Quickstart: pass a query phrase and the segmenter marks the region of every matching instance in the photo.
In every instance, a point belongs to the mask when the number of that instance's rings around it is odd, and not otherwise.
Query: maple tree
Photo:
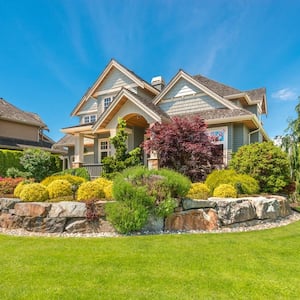
[[[207,133],[207,126],[203,119],[199,116],[189,116],[187,117],[173,117],[169,123],[155,123],[152,127],[147,130],[148,139],[142,145],[146,153],[149,154],[153,151],[157,153],[159,161],[159,167],[164,167],[173,169],[189,177],[193,182],[205,180],[206,175],[211,172],[213,166],[219,163],[222,156],[222,154],[218,147],[212,143]]]

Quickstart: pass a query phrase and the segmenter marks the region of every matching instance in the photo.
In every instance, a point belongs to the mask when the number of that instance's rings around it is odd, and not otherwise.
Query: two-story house
[[[80,119],[78,125],[61,129],[66,135],[55,145],[59,147],[68,147],[68,154],[65,158],[65,167],[75,167],[83,165],[100,166],[102,158],[113,154],[114,149],[110,144],[109,138],[115,136],[119,117],[125,119],[127,123],[128,141],[128,149],[130,150],[140,145],[144,140],[145,130],[155,122],[168,122],[171,117],[197,114],[204,118],[208,126],[208,132],[223,151],[223,164],[227,164],[232,155],[240,146],[269,139],[262,125],[261,116],[267,112],[266,89],[262,88],[246,91],[241,91],[217,82],[200,75],[193,76],[180,69],[166,86],[161,76],[153,78],[150,84],[122,65],[115,60],[111,60],[103,71],[72,111],[71,115]]]

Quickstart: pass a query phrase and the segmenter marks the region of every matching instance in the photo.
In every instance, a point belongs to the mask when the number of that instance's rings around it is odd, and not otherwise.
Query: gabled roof
[[[114,68],[118,69],[121,72],[127,76],[141,88],[145,88],[150,91],[155,95],[159,94],[159,91],[150,84],[137,75],[132,71],[127,68],[112,58],[111,60],[104,70],[99,76],[92,86],[87,91],[79,102],[73,110],[71,114],[73,117],[79,111],[82,106],[91,96],[95,91],[97,88],[103,81],[111,70]]]
[[[162,110],[158,107],[154,105],[151,101],[146,98],[141,97],[141,96],[134,93],[125,88],[122,88],[113,101],[104,113],[100,117],[97,121],[92,128],[94,132],[103,125],[105,127],[108,122],[112,119],[115,114],[122,106],[128,100],[135,104],[147,114],[152,117],[156,121],[165,121],[170,119],[168,115]]]
[[[8,121],[27,124],[32,125],[46,129],[47,129],[47,126],[36,113],[26,112],[24,111],[19,109],[2,98],[0,98],[0,119],[6,120]]]
[[[222,104],[226,107],[231,109],[235,109],[237,108],[234,104],[229,101],[225,99],[214,90],[211,88],[200,82],[192,76],[182,70],[178,70],[180,71],[173,77],[169,83],[163,90],[159,95],[154,98],[153,102],[156,106],[163,98],[181,78],[185,79],[186,80],[195,86],[202,90],[207,94]]]

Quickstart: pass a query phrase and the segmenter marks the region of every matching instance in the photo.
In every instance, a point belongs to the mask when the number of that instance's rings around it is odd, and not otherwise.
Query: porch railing
[[[101,176],[102,172],[102,164],[83,164],[83,168],[84,167],[88,170],[89,176],[90,174],[91,179],[95,179]]]

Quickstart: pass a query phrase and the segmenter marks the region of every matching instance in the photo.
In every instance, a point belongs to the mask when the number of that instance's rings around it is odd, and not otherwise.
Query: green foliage
[[[59,179],[61,180],[55,180],[50,183],[47,187],[47,190],[49,194],[49,198],[51,199],[61,197],[67,196],[71,196],[72,194],[72,187],[69,181]]]
[[[84,181],[85,183],[85,179],[81,177],[69,174],[64,174],[62,175],[54,175],[47,177],[40,183],[44,185],[45,186],[47,186],[52,182],[56,180],[67,180],[71,185],[80,186]]]
[[[214,197],[225,198],[236,198],[237,196],[237,192],[235,188],[230,184],[221,184],[214,190],[213,195]]]
[[[257,181],[252,177],[248,175],[244,174],[239,174],[234,170],[216,170],[211,173],[211,175],[210,173],[206,179],[205,184],[209,187],[211,195],[213,193],[214,189],[220,185],[221,184],[230,184],[234,186],[239,193],[240,194],[257,194],[259,191],[259,185]]]
[[[121,202],[117,202],[115,203],[108,203],[106,206],[106,211],[108,215],[108,220],[113,224],[117,231],[123,234],[136,231],[142,228],[146,222],[148,218],[148,212],[146,207],[138,203],[134,202],[130,204]]]
[[[23,181],[23,178],[1,178],[0,176],[0,196],[3,195],[9,194],[13,194],[14,190],[18,184],[22,181]]]
[[[118,231],[125,233],[132,231],[140,230],[145,224],[150,214],[158,216],[165,217],[174,211],[177,202],[172,198],[183,196],[188,192],[191,183],[188,178],[171,170],[149,170],[143,167],[136,167],[124,170],[122,174],[118,175],[114,180],[113,185],[113,191],[114,199],[118,201],[115,205],[110,205],[106,211],[109,219]],[[127,223],[130,221],[134,223],[131,224]]]
[[[12,168],[8,168],[6,173],[7,175],[7,177],[17,178],[21,177],[25,178],[29,178],[31,175],[31,173],[23,171],[20,170],[14,167],[10,167]]]
[[[208,187],[205,183],[198,182],[190,184],[192,185],[187,195],[187,197],[194,199],[201,199],[205,200],[208,199],[209,195],[210,195],[210,191]]]
[[[48,152],[38,149],[27,149],[23,151],[23,154],[20,160],[20,162],[26,171],[30,173],[35,180],[39,182],[51,173],[51,156],[50,152]]]
[[[12,150],[0,150],[0,176],[4,177],[7,175],[7,171],[8,169],[13,167],[22,171],[24,171],[24,169],[22,165],[20,163],[20,158],[22,155],[22,151]]]
[[[86,182],[90,180],[90,176],[87,169],[84,167],[80,167],[82,168],[77,168],[67,169],[62,171],[55,174],[53,175],[63,175],[68,174],[84,178]]]
[[[240,173],[250,175],[258,181],[262,192],[271,193],[275,193],[279,192],[290,183],[291,180],[290,173],[291,175],[289,162],[287,154],[277,147],[271,142],[265,142],[263,143],[258,143],[242,146],[236,153],[230,163],[230,167]]]
[[[46,201],[49,199],[49,195],[47,190],[45,186],[39,183],[30,183],[24,185],[21,192],[20,193],[20,198],[22,201],[31,202],[41,202]]]
[[[135,166],[141,164],[141,149],[138,147],[129,152],[128,151],[126,143],[128,136],[125,130],[126,128],[126,121],[120,118],[118,120],[118,131],[116,135],[110,139],[115,149],[115,156],[106,157],[102,160],[103,168],[103,176],[109,178],[113,178],[120,172],[129,167]]]
[[[97,182],[93,181],[87,181],[89,182],[85,182],[80,185],[77,191],[77,199],[78,201],[97,200],[105,198],[105,194],[102,187]]]

